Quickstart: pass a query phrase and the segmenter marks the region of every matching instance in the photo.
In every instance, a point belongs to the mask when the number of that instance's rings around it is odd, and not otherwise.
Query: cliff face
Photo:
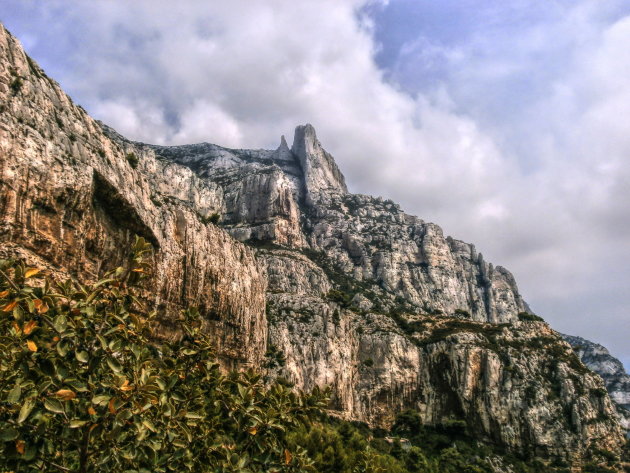
[[[623,365],[617,358],[613,357],[605,347],[580,337],[575,336],[563,335],[563,337],[571,346],[581,360],[588,368],[602,377],[609,394],[616,406],[621,425],[630,433],[630,375],[627,374]]]
[[[222,226],[235,237],[255,247],[268,279],[267,312],[270,333],[266,364],[272,374],[287,379],[302,389],[324,384],[333,387],[333,408],[342,416],[386,427],[398,410],[416,408],[426,423],[437,424],[461,418],[477,436],[523,454],[532,453],[578,461],[595,449],[616,451],[623,441],[613,405],[603,389],[602,380],[582,365],[567,343],[543,322],[520,321],[519,314],[528,310],[509,271],[486,262],[474,246],[445,236],[439,227],[402,212],[394,202],[368,196],[350,194],[330,154],[323,150],[311,125],[297,127],[291,152],[283,138],[277,150],[233,150],[207,144],[171,147],[153,147],[158,157],[187,166],[217,188],[212,211],[222,216]],[[254,193],[252,183],[264,191]]]
[[[134,233],[146,237],[156,247],[151,303],[163,314],[158,333],[174,337],[177,309],[188,304],[199,305],[225,366],[254,365],[306,389],[319,384],[333,387],[333,408],[342,416],[386,426],[400,409],[415,408],[430,425],[460,418],[477,436],[517,452],[562,458],[579,463],[599,450],[617,452],[624,441],[612,404],[599,377],[585,369],[566,343],[543,322],[521,321],[518,314],[528,310],[509,271],[486,262],[474,246],[443,235],[440,227],[404,213],[393,201],[349,193],[333,157],[322,148],[311,125],[297,127],[291,149],[283,138],[276,150],[233,150],[210,144],[164,147],[131,142],[92,119],[32,62],[4,29],[0,29],[0,163],[0,256],[20,256],[59,272],[97,275],[120,262]]]
[[[189,167],[201,177],[215,185],[218,194],[213,211],[222,215],[222,225],[238,240],[253,242],[265,241],[294,248],[308,248],[313,251],[322,251],[340,273],[374,289],[380,295],[397,296],[418,309],[452,316],[457,310],[468,312],[473,320],[501,323],[515,320],[518,313],[527,309],[508,270],[488,264],[472,245],[444,236],[440,227],[406,214],[393,202],[369,196],[347,193],[344,179],[329,153],[323,150],[311,125],[297,127],[291,153],[283,140],[278,150],[231,150],[208,144],[171,147],[153,147],[158,156]]]
[[[205,202],[212,199],[215,190],[186,167],[157,160],[152,151],[106,137],[102,126],[93,120],[62,91],[24,52],[17,42],[0,24],[0,256],[19,256],[70,274],[97,275],[123,262],[135,233],[145,237],[155,246],[155,274],[150,284],[155,290],[151,303],[164,315],[160,333],[171,336],[173,319],[179,308],[189,304],[198,304],[206,316],[208,329],[217,333],[218,353],[227,365],[237,362],[259,365],[264,354],[259,349],[266,341],[265,295],[266,279],[251,250],[214,225],[204,223]]]

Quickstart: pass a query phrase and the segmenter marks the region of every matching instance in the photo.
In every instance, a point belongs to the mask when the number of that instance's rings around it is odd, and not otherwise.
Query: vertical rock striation
[[[155,273],[151,282],[151,303],[162,315],[161,334],[173,336],[179,309],[190,304],[198,305],[204,314],[208,330],[215,334],[219,355],[228,366],[237,362],[258,366],[264,354],[260,349],[266,342],[265,294],[266,280],[250,249],[232,239],[224,230],[204,222],[205,201],[217,192],[212,185],[199,178],[188,168],[157,159],[151,149],[119,139],[92,119],[63,92],[24,52],[17,41],[0,24],[0,223],[0,252],[2,257],[19,256],[69,274],[97,276],[123,262],[134,234],[145,237],[155,248]]]

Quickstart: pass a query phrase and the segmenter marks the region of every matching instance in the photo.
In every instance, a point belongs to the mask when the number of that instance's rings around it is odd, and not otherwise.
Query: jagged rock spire
[[[291,162],[295,160],[295,158],[288,146],[284,134],[281,137],[281,142],[279,146],[274,153],[274,159],[285,161],[291,161]]]
[[[347,188],[344,177],[330,154],[324,150],[317,138],[314,127],[310,124],[296,126],[293,144],[291,150],[298,159],[304,175],[304,179],[306,194],[306,204],[313,204],[315,196],[324,192],[330,192],[347,193]]]

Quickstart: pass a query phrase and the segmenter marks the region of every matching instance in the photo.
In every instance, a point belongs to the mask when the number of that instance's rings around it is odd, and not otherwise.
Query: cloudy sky
[[[133,140],[169,144],[209,141],[232,147],[277,147],[281,133],[290,138],[295,124],[312,122],[324,146],[335,156],[353,192],[381,195],[399,201],[406,211],[442,225],[448,235],[475,243],[486,259],[511,269],[531,307],[559,330],[605,344],[630,367],[630,19],[630,3],[626,0],[325,0],[181,0],[177,2],[155,0],[59,1],[0,0],[0,20],[21,40],[27,51],[87,110]]]

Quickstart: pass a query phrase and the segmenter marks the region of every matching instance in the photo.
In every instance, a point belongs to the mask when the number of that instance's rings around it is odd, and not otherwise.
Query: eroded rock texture
[[[161,331],[170,336],[178,309],[189,304],[199,305],[206,318],[208,329],[215,333],[219,353],[226,364],[247,363],[258,366],[264,354],[259,350],[266,342],[265,294],[266,280],[251,250],[214,225],[204,223],[206,203],[216,190],[186,167],[156,159],[152,150],[108,137],[103,128],[70,99],[24,52],[17,41],[0,25],[0,239],[2,256],[18,255],[75,274],[96,276],[121,263],[126,255],[134,234],[142,235],[154,245],[156,272],[150,284],[154,290],[152,303],[164,316]]]
[[[120,261],[133,234],[143,235],[156,246],[153,303],[163,313],[161,331],[171,335],[177,309],[188,304],[200,305],[225,366],[265,366],[271,376],[282,376],[303,389],[326,384],[333,388],[332,409],[342,416],[386,426],[400,409],[415,408],[429,425],[462,419],[477,436],[519,453],[564,458],[577,464],[597,450],[618,451],[624,439],[602,379],[585,368],[565,342],[544,323],[520,321],[518,314],[528,310],[509,271],[486,262],[472,245],[444,236],[440,227],[404,213],[393,201],[350,193],[332,156],[322,148],[311,125],[297,127],[291,149],[283,138],[276,150],[234,150],[207,143],[183,146],[154,146],[131,142],[95,121],[69,99],[24,53],[17,43],[4,29],[0,30],[0,163],[0,238],[2,255],[19,255],[70,273],[97,275]]]

